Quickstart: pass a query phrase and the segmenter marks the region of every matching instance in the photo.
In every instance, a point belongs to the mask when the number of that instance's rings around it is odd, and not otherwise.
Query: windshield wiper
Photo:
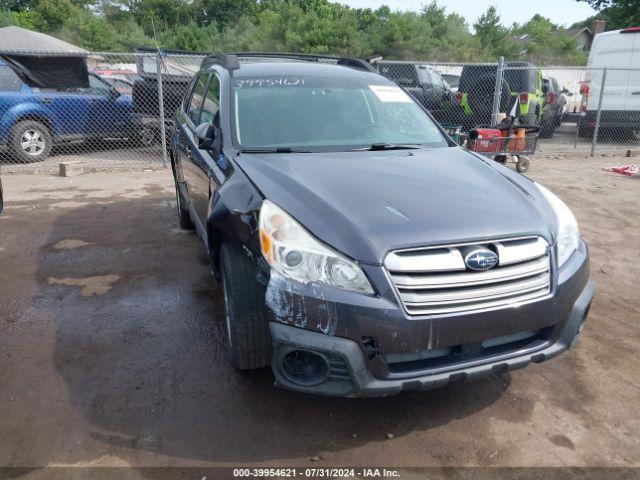
[[[355,151],[371,151],[392,150],[415,149],[419,149],[421,146],[421,144],[414,143],[408,144],[401,144],[379,143],[374,143],[369,146],[360,148],[352,149]]]
[[[274,148],[248,148],[239,150],[242,153],[311,153],[310,151],[302,149],[291,147],[278,147]]]

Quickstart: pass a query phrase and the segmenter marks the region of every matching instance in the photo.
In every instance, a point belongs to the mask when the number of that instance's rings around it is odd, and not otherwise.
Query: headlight
[[[322,244],[282,209],[265,199],[262,205],[259,217],[259,230],[261,250],[264,257],[271,267],[283,275],[301,282],[320,282],[339,288],[367,293],[373,293],[372,287],[361,269],[357,264]]]
[[[574,215],[564,202],[551,192],[544,187],[536,183],[537,187],[553,209],[557,220],[557,230],[556,234],[557,240],[557,246],[558,266],[562,266],[579,246],[580,236],[578,225]]]

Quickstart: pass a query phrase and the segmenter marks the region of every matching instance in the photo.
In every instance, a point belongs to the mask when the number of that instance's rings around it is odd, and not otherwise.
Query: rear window
[[[415,87],[419,86],[418,76],[413,64],[404,64],[387,64],[379,66],[380,73],[387,78],[404,87]]]
[[[524,63],[507,63],[504,72],[504,78],[508,84],[511,92],[536,92],[536,71],[534,67]],[[473,65],[469,66],[464,66],[460,77],[459,91],[468,92],[474,89],[474,85],[481,77],[488,76],[495,78],[497,71],[497,65]]]
[[[11,92],[16,92],[20,90],[22,85],[22,82],[15,72],[8,66],[4,65],[5,66],[0,65],[0,91]]]

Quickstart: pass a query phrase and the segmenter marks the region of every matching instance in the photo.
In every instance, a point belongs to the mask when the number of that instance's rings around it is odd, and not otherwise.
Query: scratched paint
[[[337,311],[335,302],[326,299],[322,288],[311,285],[304,286],[287,279],[276,271],[272,270],[265,294],[266,305],[271,309],[277,321],[303,328],[307,328],[319,331],[328,335],[335,335],[337,324]],[[310,291],[306,288],[310,286]]]

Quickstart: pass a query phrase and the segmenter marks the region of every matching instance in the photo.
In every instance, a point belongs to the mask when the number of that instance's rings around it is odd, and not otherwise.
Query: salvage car
[[[94,141],[109,138],[130,138],[143,145],[150,145],[154,140],[155,131],[141,123],[133,108],[132,96],[122,94],[95,74],[89,74],[89,88],[57,89],[45,89],[30,87],[20,79],[10,66],[0,60],[0,145],[6,146],[15,158],[23,162],[35,162],[47,159],[54,145],[75,141]]]
[[[559,82],[553,77],[543,78],[543,92],[545,100],[540,132],[540,137],[544,137],[548,138],[553,136],[555,129],[561,125],[567,113],[568,107],[568,97],[572,95],[566,88],[560,86]]]
[[[525,62],[506,62],[501,83],[499,84],[500,92],[500,99],[499,112],[509,113],[516,104],[515,116],[519,124],[525,126],[540,126],[545,102],[543,90],[543,80],[541,71],[532,64]],[[463,66],[457,93],[454,97],[454,102],[458,108],[456,115],[457,121],[466,130],[479,126],[485,126],[491,124],[494,98],[496,88],[498,64],[471,64]]]
[[[594,37],[585,74],[580,90],[582,97],[580,109],[584,114],[578,122],[579,136],[592,139],[596,126],[596,119],[599,118],[599,132],[607,137],[614,138],[634,137],[640,133],[640,25],[624,29],[599,33]],[[603,92],[603,76],[606,69],[605,87]]]
[[[207,57],[193,80],[177,113],[170,146],[179,222],[183,228],[195,228],[206,248],[214,276],[221,286],[231,365],[240,370],[271,366],[278,386],[304,392],[342,396],[385,396],[408,390],[440,387],[452,382],[474,379],[548,360],[571,347],[583,329],[595,288],[589,278],[589,256],[573,213],[559,198],[544,187],[506,167],[458,147],[409,94],[358,59],[295,55],[244,54]]]
[[[439,123],[451,123],[453,111],[452,104],[452,90],[439,71],[430,65],[401,62],[386,62],[379,65],[379,72],[402,87],[428,110]]]

